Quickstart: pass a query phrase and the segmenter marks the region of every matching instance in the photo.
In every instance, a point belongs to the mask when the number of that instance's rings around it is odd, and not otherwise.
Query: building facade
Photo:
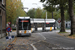
[[[5,36],[6,34],[6,0],[0,0],[0,38]]]

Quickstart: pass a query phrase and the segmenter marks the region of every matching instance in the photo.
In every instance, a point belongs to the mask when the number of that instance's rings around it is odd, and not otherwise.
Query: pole
[[[53,18],[53,4],[52,6],[52,20]]]
[[[1,39],[2,37],[2,22],[1,24]],[[2,21],[2,20],[1,19],[1,21]]]
[[[0,24],[1,35],[1,39],[2,37],[2,16],[0,16],[0,20],[1,26]]]
[[[7,21],[6,10],[5,11],[5,22],[6,20],[5,25],[6,25],[5,28],[7,27]],[[6,8],[6,0],[5,1],[5,10]],[[7,36],[7,33],[5,32],[6,33],[5,36]]]
[[[53,18],[53,11],[52,13],[52,20]]]
[[[47,11],[46,13],[46,20],[47,18]]]

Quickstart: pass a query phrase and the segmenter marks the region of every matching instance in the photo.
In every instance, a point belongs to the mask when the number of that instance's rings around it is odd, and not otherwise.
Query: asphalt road
[[[58,30],[54,31],[49,32],[51,31],[47,32],[40,32],[32,33],[31,37],[16,37],[15,43],[14,41],[13,44],[14,44],[12,49],[26,50],[75,50],[75,39],[72,39],[61,36],[56,33],[60,31]],[[16,32],[13,32],[10,34],[16,36]],[[65,30],[68,32],[70,32],[70,30]]]
[[[66,48],[73,48],[74,50],[75,46],[75,39],[72,39],[61,36],[57,34],[57,31],[52,31],[54,32],[46,32],[40,33],[47,39],[45,41],[47,42],[55,45],[63,48],[63,47]]]

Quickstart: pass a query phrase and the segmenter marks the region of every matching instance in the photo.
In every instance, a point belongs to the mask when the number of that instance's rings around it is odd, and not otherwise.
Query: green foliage
[[[35,9],[31,9],[27,12],[28,16],[31,16],[29,17],[34,18],[35,13]]]
[[[43,11],[42,14],[41,18],[45,19],[46,17],[46,11],[45,10],[41,10]]]
[[[46,11],[47,13],[47,17],[48,19],[52,18],[52,13],[52,12],[51,12],[49,12],[43,9],[38,8],[36,9],[31,9],[27,12],[28,16],[30,16],[32,18],[41,18],[45,19],[46,17]],[[54,11],[53,13],[54,13],[53,17],[54,15],[54,19],[58,20],[56,19],[61,18],[60,14],[60,10],[57,11]]]
[[[56,9],[51,5],[47,6],[45,5],[44,4],[44,9],[48,11],[48,12],[52,12]]]
[[[47,11],[52,12],[54,13],[53,16],[54,16],[54,18],[56,18],[57,19],[57,17],[56,16],[57,16],[56,12],[53,12],[53,11],[55,11],[55,8],[57,10],[58,9],[59,10],[60,9],[60,13],[61,13],[61,30],[59,31],[64,32],[65,31],[65,27],[64,27],[65,23],[64,22],[65,19],[64,19],[64,11],[68,4],[67,4],[68,0],[40,0],[41,2],[45,2],[45,4],[44,4],[44,9],[46,9]],[[58,6],[57,6],[58,5]],[[57,7],[56,6],[57,6]]]
[[[60,11],[61,10],[57,11],[54,11],[53,14],[54,19],[58,20],[56,19],[61,18]]]
[[[53,12],[53,11],[61,9],[60,7],[64,6],[63,7],[63,9],[66,10],[68,9],[68,0],[40,0],[41,2],[45,2],[44,5],[44,9],[48,11],[49,12]]]
[[[48,12],[47,13],[47,17],[48,19],[52,18],[52,13]]]
[[[35,18],[43,18],[41,17],[42,15],[42,11],[39,7],[37,10],[36,8]]]
[[[70,19],[68,11],[66,11],[64,12],[65,16],[65,20],[67,21],[71,20]]]
[[[7,22],[11,22],[11,24],[16,22],[16,18],[19,16],[25,16],[26,14],[22,8],[23,8],[23,4],[22,4],[21,0],[6,0],[6,10]]]

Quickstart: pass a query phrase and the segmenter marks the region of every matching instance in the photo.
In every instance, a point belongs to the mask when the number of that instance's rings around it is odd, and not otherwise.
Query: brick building
[[[6,34],[5,35],[6,31],[6,0],[0,0],[0,38],[5,36]]]

